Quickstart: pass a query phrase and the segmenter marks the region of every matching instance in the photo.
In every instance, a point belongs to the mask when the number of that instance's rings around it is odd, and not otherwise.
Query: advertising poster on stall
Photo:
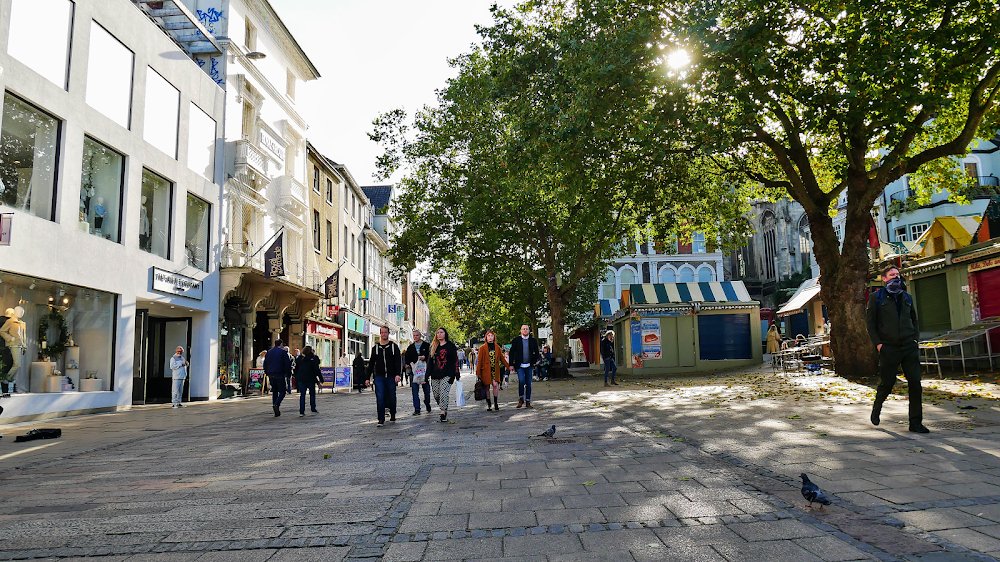
[[[632,320],[630,328],[631,352],[631,366],[634,368],[640,368],[643,366],[642,345],[642,337],[641,322],[638,320]]]
[[[335,379],[336,375],[334,367],[322,367],[320,369],[323,380],[318,386],[319,390],[328,389],[335,392]]]
[[[655,319],[641,319],[642,353],[643,359],[661,359],[661,347],[660,320]]]
[[[246,394],[258,393],[263,394],[263,390],[265,373],[264,369],[250,369],[249,371],[248,384]]]
[[[337,367],[336,369],[335,388],[344,388],[350,391],[352,380],[352,374],[351,376],[352,367],[346,366],[348,367]]]

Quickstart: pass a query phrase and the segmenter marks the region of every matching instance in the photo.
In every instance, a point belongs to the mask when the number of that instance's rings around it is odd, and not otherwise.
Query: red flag
[[[873,219],[870,218],[870,225],[868,239],[869,237],[869,244],[870,248],[875,249],[879,248],[880,246],[876,224]]]

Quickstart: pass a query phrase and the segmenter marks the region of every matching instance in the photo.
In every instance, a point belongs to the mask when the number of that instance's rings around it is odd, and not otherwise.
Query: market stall
[[[957,330],[953,330],[918,343],[921,350],[921,364],[930,368],[936,367],[940,377],[942,361],[953,362],[961,362],[964,375],[966,371],[966,361],[988,360],[991,370],[993,365],[992,359],[994,355],[990,332],[1000,327],[1000,316],[993,316]]]

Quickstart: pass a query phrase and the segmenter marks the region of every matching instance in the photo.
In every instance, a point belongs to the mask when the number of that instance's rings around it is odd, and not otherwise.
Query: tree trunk
[[[564,327],[566,303],[562,298],[549,298],[551,322],[552,320],[552,350],[553,358],[562,357],[568,362],[564,352],[566,345],[566,341]],[[569,366],[567,362],[566,366]]]
[[[811,213],[809,218],[813,236],[814,250],[821,273],[821,296],[827,309],[831,326],[831,343],[837,374],[854,381],[865,381],[877,373],[877,353],[867,333],[865,295],[869,262],[868,241],[870,214],[862,205],[848,203],[843,246],[838,248],[839,242],[834,232],[830,218],[825,212]]]

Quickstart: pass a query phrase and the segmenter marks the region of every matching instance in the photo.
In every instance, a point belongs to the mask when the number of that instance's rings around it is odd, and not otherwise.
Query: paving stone
[[[991,521],[987,519],[973,515],[964,510],[957,508],[945,508],[941,509],[932,509],[895,514],[894,517],[907,525],[913,526],[928,531],[936,531],[944,529],[952,529],[991,525]]]
[[[579,538],[587,534],[570,533],[557,535],[548,534],[540,535],[528,535],[524,537],[516,537],[508,536],[503,538],[503,548],[504,556],[509,557],[534,556],[545,553],[557,553],[563,555],[580,552],[584,549]]]
[[[455,539],[443,541],[433,541],[426,543],[426,547],[423,560],[428,561],[451,560],[479,558],[500,558],[504,556],[502,538],[489,537],[491,538],[475,538]]]
[[[387,549],[383,558],[384,562],[416,562],[421,560],[427,547],[427,543],[391,543]]]
[[[770,562],[823,562],[821,558],[817,557],[794,542],[789,540],[770,540],[763,542],[753,542],[740,545],[725,544],[714,548],[730,562],[758,562],[766,560]]]

